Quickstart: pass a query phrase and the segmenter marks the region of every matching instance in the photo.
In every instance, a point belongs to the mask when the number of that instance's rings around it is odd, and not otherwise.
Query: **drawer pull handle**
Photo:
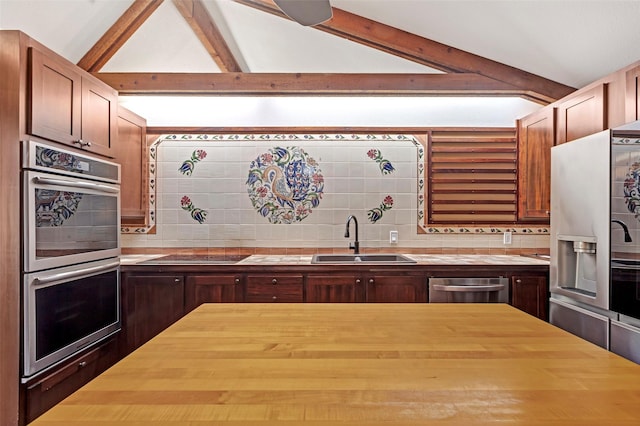
[[[360,279],[356,279],[355,282],[356,284],[360,284],[361,282],[361,280]]]
[[[372,284],[376,281],[374,279],[369,279],[369,284]]]
[[[238,278],[237,277],[234,281],[235,284],[239,284],[240,283],[240,279]]]
[[[277,296],[272,296],[272,300],[275,300],[273,301],[277,300]]]
[[[275,278],[273,279],[272,280],[272,284],[275,284],[273,285],[277,284],[277,279]]]
[[[521,279],[516,279],[516,283],[518,284],[522,283]]]
[[[80,363],[79,361],[78,367],[81,368],[82,368],[86,367],[87,363],[86,361],[81,361]]]

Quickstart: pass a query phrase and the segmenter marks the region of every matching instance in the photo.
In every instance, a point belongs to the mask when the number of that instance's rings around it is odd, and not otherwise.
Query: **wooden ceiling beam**
[[[184,94],[250,96],[298,96],[311,95],[340,96],[344,95],[375,96],[388,95],[399,96],[435,95],[442,96],[521,96],[539,103],[546,103],[534,93],[525,91],[506,83],[475,74],[342,74],[308,73],[286,74],[280,73],[94,73],[95,76],[114,88],[122,95],[169,95]]]
[[[210,55],[222,72],[240,72],[242,71],[232,52],[214,21],[201,0],[172,0],[176,7],[190,26]]]
[[[113,56],[148,18],[163,2],[163,0],[135,0],[133,3],[81,59],[77,64],[81,68],[90,72],[98,72]]]
[[[333,16],[330,20],[312,27],[317,29],[394,55],[433,68],[452,73],[476,73],[514,86],[526,91],[536,93],[548,102],[557,100],[573,92],[576,89],[519,69],[404,31],[333,7]],[[285,18],[290,19],[270,0],[233,0],[239,3]]]

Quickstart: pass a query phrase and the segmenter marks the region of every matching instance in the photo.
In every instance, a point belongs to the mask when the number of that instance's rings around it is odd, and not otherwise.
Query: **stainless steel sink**
[[[380,264],[378,263],[397,264],[405,264],[416,263],[416,261],[401,254],[379,254],[317,254],[312,257],[311,264],[346,264],[369,263]]]

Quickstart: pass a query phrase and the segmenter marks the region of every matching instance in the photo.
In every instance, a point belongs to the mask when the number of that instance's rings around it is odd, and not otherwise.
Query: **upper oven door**
[[[23,216],[24,224],[24,271],[31,272],[95,260],[119,256],[120,252],[120,191],[117,185],[27,170],[23,174],[24,184]]]

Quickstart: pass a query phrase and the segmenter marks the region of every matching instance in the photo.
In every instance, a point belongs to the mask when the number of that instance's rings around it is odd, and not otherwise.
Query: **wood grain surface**
[[[256,425],[423,425],[427,424],[610,425],[640,425],[640,366],[635,364],[509,306],[496,304],[204,304],[36,420],[33,425],[113,424],[118,425],[202,425],[209,424]]]

